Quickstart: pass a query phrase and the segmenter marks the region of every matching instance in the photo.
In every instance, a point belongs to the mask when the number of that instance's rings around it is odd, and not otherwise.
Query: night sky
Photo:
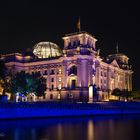
[[[35,1],[30,0],[26,1],[18,0],[19,1],[11,0],[3,2],[4,3],[0,2],[0,43],[1,41],[0,50],[0,54],[3,54],[15,52],[22,52],[29,48],[33,48],[34,44],[43,41],[49,41],[53,42],[57,44],[63,49],[63,41],[61,37],[68,33],[72,33],[77,31],[76,24],[80,15],[81,21],[81,27],[83,31],[86,31],[95,36],[98,40],[97,44],[97,49],[101,48],[101,55],[104,56],[116,52],[116,45],[118,41],[119,47],[119,52],[127,55],[130,59],[130,65],[131,63],[134,71],[133,78],[133,89],[140,89],[140,69],[139,58],[140,54],[138,50],[140,46],[140,32],[139,28],[140,24],[139,21],[140,17],[139,4],[133,1],[127,2],[129,1],[122,2],[123,0],[102,1],[98,0],[71,0],[67,1],[54,0]]]

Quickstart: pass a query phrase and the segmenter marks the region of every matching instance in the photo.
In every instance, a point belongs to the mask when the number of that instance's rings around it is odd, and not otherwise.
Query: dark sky
[[[0,49],[0,53],[4,54],[14,52],[22,52],[26,50],[26,48],[33,48],[34,44],[42,41],[50,41],[55,43],[62,47],[63,47],[63,42],[61,38],[67,33],[71,33],[77,31],[76,26],[79,16],[81,17],[81,26],[82,30],[86,31],[95,36],[98,40],[97,44],[97,48],[101,48],[101,54],[104,56],[108,54],[116,52],[116,45],[118,41],[119,47],[119,52],[126,54],[130,59],[130,63],[132,64],[134,72],[133,79],[133,85],[134,89],[140,89],[140,83],[139,85],[140,77],[140,73],[139,54],[140,54],[138,50],[140,45],[140,32],[139,28],[140,24],[139,21],[140,17],[139,4],[132,1],[114,0],[110,1],[104,0],[100,1],[100,0],[63,0],[48,0],[44,1],[40,0],[37,1],[33,0],[24,1],[20,0],[10,0],[8,1],[0,2],[0,43],[1,41]]]

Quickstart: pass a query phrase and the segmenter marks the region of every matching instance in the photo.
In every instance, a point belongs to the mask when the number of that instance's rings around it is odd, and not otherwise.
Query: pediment
[[[118,67],[119,69],[119,66],[116,60],[114,59],[110,64],[114,66],[114,67]]]

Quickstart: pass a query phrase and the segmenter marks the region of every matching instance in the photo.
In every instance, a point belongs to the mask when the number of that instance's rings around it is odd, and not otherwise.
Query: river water
[[[0,123],[0,140],[140,140],[140,116],[96,116],[94,117],[79,117],[59,118],[55,118],[37,119],[15,120],[1,120]]]

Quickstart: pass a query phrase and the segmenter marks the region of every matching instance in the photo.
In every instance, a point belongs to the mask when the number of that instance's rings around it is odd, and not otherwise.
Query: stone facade
[[[48,58],[38,58],[35,56],[27,55],[23,55],[18,53],[3,55],[2,54],[1,59],[5,60],[7,68],[14,74],[22,70],[30,73],[35,72],[39,72],[43,75],[46,80],[46,86],[47,88],[45,96],[45,100],[56,100],[60,99],[62,100],[69,99],[73,99],[77,101],[88,101],[89,94],[88,89],[90,85],[96,85],[98,92],[98,100],[105,100],[115,98],[111,94],[112,90],[116,88],[123,89],[130,91],[132,90],[132,71],[128,63],[128,57],[123,54],[114,54],[110,55],[105,59],[101,58],[98,50],[96,50],[96,41],[95,37],[91,35],[86,32],[77,32],[79,33],[69,34],[64,37],[63,36],[64,44],[63,52],[60,56]]]

